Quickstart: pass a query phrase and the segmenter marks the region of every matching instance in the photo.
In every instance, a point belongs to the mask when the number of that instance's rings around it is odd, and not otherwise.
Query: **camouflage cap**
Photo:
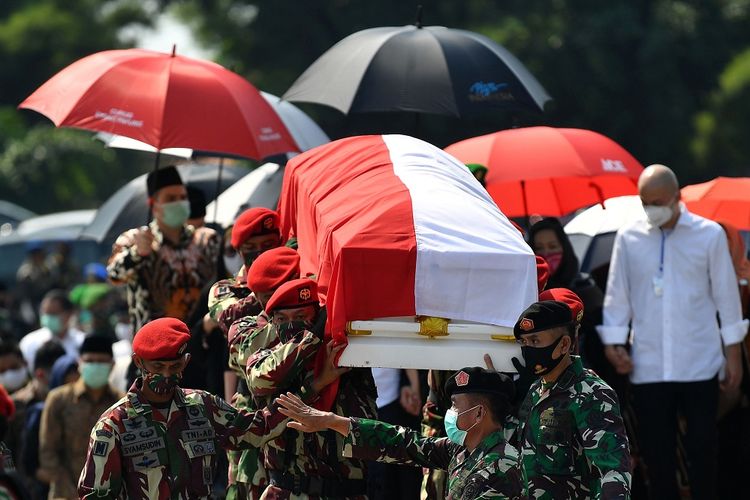
[[[534,303],[527,308],[520,316],[514,327],[514,336],[518,339],[522,335],[544,331],[558,327],[566,326],[572,323],[571,314],[571,310],[567,304],[562,302],[551,300],[547,300]]]

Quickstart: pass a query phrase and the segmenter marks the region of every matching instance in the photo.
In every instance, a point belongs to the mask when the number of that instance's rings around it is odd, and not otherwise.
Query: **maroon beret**
[[[578,295],[570,289],[564,288],[553,288],[542,292],[539,297],[539,301],[556,301],[564,303],[570,308],[572,319],[578,323],[580,323],[582,319],[584,311],[584,304]]]
[[[166,317],[153,320],[142,327],[136,334],[133,341],[133,353],[146,360],[162,360],[176,359],[185,353],[190,336],[190,332],[186,324],[177,318]]]
[[[267,303],[265,310],[269,314],[276,310],[297,308],[319,304],[318,291],[316,282],[308,278],[303,278],[286,282],[277,289]]]
[[[236,220],[233,226],[231,240],[232,245],[236,250],[249,238],[255,236],[269,234],[280,234],[279,228],[280,220],[278,213],[267,208],[260,207],[256,207],[244,211]]]
[[[264,252],[253,262],[248,271],[246,277],[247,288],[257,293],[268,292],[276,289],[283,284],[291,279],[298,277],[300,273],[300,255],[293,249],[286,247],[277,247]]]
[[[536,258],[537,280],[538,288],[538,293],[542,292],[546,286],[550,276],[550,272],[549,265],[543,257],[537,255]]]

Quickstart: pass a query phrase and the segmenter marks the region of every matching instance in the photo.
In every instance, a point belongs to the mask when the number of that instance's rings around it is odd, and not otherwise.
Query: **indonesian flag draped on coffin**
[[[511,327],[521,312],[537,298],[535,258],[531,249],[464,165],[443,151],[421,140],[401,135],[382,135],[345,138],[310,150],[292,159],[287,166],[279,205],[283,235],[297,237],[303,273],[315,273],[318,277],[319,291],[328,311],[327,332],[338,342],[346,342],[346,321],[403,316],[430,316]]]

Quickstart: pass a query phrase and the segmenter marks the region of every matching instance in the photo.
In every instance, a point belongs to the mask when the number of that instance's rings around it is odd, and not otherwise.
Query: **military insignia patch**
[[[101,437],[109,439],[113,437],[113,433],[107,430],[103,429],[100,429],[95,432],[96,437]]]
[[[299,289],[299,300],[303,302],[306,301],[310,300],[311,296],[311,292],[310,288],[306,287]]]
[[[105,457],[107,454],[109,443],[105,441],[101,441],[95,440],[92,449],[92,455],[98,456]]]
[[[579,311],[576,317],[576,321],[580,323],[582,321],[583,315],[583,310]]]
[[[520,329],[524,331],[529,331],[533,329],[534,329],[534,321],[528,318],[524,318],[520,321],[519,325]]]
[[[469,374],[463,371],[460,371],[460,372],[456,374],[455,379],[456,385],[460,387],[468,385],[470,377]]]
[[[134,468],[138,469],[142,469],[152,467],[159,465],[158,453],[154,452],[149,452],[131,459],[133,463]]]
[[[263,226],[267,229],[271,229],[273,226],[273,218],[271,217],[266,217],[263,222]]]

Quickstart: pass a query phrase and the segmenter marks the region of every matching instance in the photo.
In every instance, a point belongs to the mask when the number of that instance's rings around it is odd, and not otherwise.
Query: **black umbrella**
[[[80,239],[92,239],[102,243],[110,244],[114,242],[118,235],[128,229],[140,226],[149,218],[149,208],[147,203],[146,182],[146,174],[132,180],[112,195],[98,210],[92,223],[83,230]],[[220,166],[216,164],[186,164],[177,167],[184,182],[189,186],[193,186],[202,190],[208,203],[217,196],[217,191],[221,192],[245,175],[248,171],[244,168],[224,165],[221,180],[220,190],[215,189]]]
[[[551,98],[541,85],[516,57],[503,47],[485,36],[473,32],[434,26],[423,27],[418,21],[417,25],[373,28],[357,32],[340,41],[314,62],[294,83],[282,98],[296,102],[309,102],[330,106],[344,113],[385,112],[399,111],[445,115],[459,117],[505,109],[525,109],[540,112]]]

